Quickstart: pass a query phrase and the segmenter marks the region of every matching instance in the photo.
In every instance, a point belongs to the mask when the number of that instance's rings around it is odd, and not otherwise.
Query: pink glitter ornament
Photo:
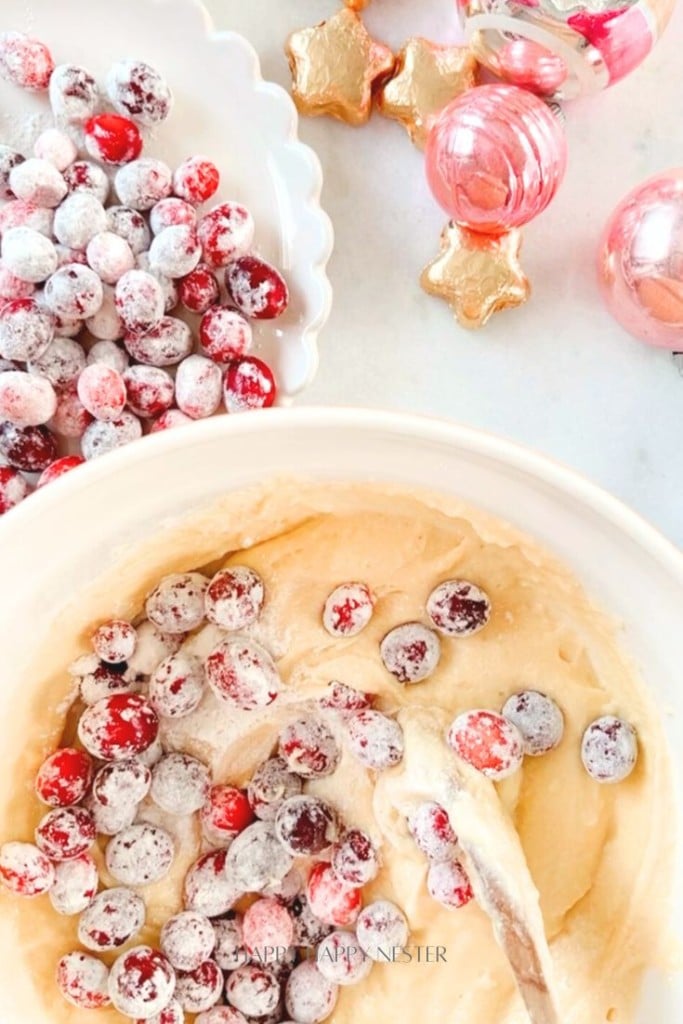
[[[547,105],[531,93],[513,86],[486,85],[467,91],[443,109],[431,129],[426,148],[426,169],[428,182],[437,201],[458,224],[483,233],[498,233],[523,225],[542,212],[554,196],[565,172],[567,156],[567,144],[561,125]]]

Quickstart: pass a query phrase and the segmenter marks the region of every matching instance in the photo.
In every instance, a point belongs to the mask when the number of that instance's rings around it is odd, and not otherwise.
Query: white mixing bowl
[[[496,515],[534,536],[572,567],[594,599],[623,622],[623,645],[660,701],[676,763],[679,798],[683,791],[683,700],[680,677],[681,623],[683,616],[683,555],[637,515],[587,481],[542,457],[500,439],[448,423],[400,415],[352,410],[296,409],[221,418],[152,436],[85,466],[45,488],[0,521],[0,745],[3,729],[10,729],[13,686],[54,619],[56,610],[118,561],[124,548],[152,536],[168,521],[206,505],[226,492],[285,474],[319,478],[383,481],[455,495]],[[638,1024],[675,1024],[683,1019],[683,979],[654,976],[648,980]],[[671,908],[677,937],[683,944],[683,901],[680,883]],[[24,1017],[0,1015],[4,1024],[18,1024]]]

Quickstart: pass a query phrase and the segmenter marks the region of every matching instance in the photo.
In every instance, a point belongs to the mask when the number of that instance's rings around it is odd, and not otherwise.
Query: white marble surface
[[[398,125],[376,115],[365,129],[352,129],[327,119],[302,120],[300,136],[318,151],[326,176],[323,202],[336,227],[336,250],[329,268],[336,299],[331,319],[321,338],[321,365],[315,384],[298,400],[306,404],[352,404],[387,407],[448,417],[515,439],[573,466],[636,508],[679,544],[683,544],[683,376],[668,353],[649,348],[626,336],[601,306],[594,278],[594,253],[602,225],[619,198],[646,176],[683,162],[683,2],[679,5],[666,35],[644,66],[610,92],[567,106],[570,166],[560,194],[547,212],[525,230],[523,262],[535,288],[531,301],[521,309],[500,314],[481,332],[470,333],[457,326],[445,304],[424,294],[418,284],[419,271],[436,251],[444,217],[432,201],[424,181],[421,158]],[[318,21],[336,9],[336,0],[207,0],[218,26],[244,32],[259,52],[265,75],[287,86],[289,74],[282,46],[289,31]],[[408,35],[421,34],[447,42],[459,38],[452,0],[375,0],[365,17],[376,36],[397,48]]]

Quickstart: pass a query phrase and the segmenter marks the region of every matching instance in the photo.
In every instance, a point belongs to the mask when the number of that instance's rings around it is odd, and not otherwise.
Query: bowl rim
[[[86,492],[107,475],[124,470],[127,466],[158,458],[177,449],[223,438],[226,444],[253,432],[276,435],[290,428],[315,430],[336,429],[378,431],[461,449],[506,465],[545,483],[592,510],[647,552],[672,576],[683,591],[683,551],[640,514],[578,471],[545,454],[506,438],[444,418],[416,414],[348,406],[309,406],[305,407],[265,409],[238,415],[214,417],[182,427],[146,436],[131,444],[86,463],[39,490],[0,518],[0,548],[37,522],[39,528],[49,521],[50,510],[68,498]]]

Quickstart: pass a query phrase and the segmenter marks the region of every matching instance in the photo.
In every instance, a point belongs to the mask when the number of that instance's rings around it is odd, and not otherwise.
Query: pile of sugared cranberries
[[[25,474],[37,474],[38,488],[87,461],[142,436],[207,417],[223,409],[230,413],[272,406],[277,393],[271,369],[252,353],[252,322],[282,316],[289,303],[288,286],[278,270],[253,253],[255,226],[250,212],[236,200],[200,209],[214,198],[220,183],[219,169],[205,156],[191,156],[174,170],[158,159],[143,155],[145,130],[162,122],[172,110],[172,94],[162,75],[141,60],[121,60],[110,69],[102,89],[87,69],[69,63],[56,66],[45,44],[17,32],[0,34],[0,74],[21,88],[48,93],[55,126],[40,132],[29,155],[0,144],[0,415],[0,515],[28,496],[33,486]]]

